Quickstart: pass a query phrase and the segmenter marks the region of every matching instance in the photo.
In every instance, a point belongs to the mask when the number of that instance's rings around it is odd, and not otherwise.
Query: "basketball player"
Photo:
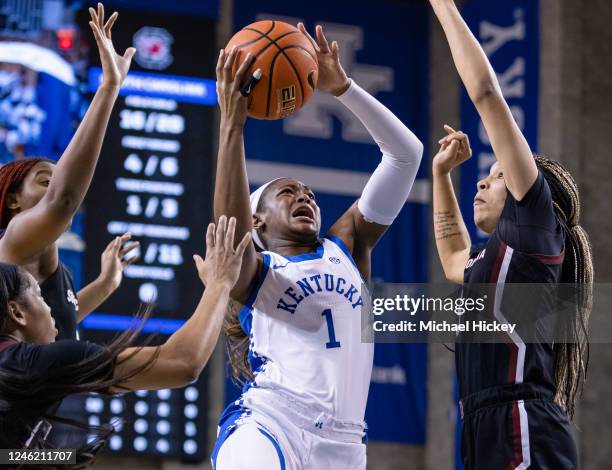
[[[104,7],[98,2],[97,12],[90,7],[91,27],[99,50],[103,73],[102,81],[84,118],[67,148],[56,165],[53,161],[42,158],[28,158],[11,162],[0,168],[0,261],[24,266],[40,284],[45,301],[50,305],[58,328],[58,339],[76,338],[78,302],[82,303],[81,318],[99,305],[115,289],[116,271],[106,279],[102,278],[75,295],[72,279],[66,267],[59,261],[57,239],[69,226],[74,215],[83,201],[93,175],[110,115],[121,85],[128,71],[135,49],[129,47],[122,57],[115,52],[111,38],[111,29],[118,15],[115,11],[105,24],[104,17]],[[117,256],[122,257],[137,246],[132,244],[119,251]],[[120,241],[124,243],[130,238],[127,233]]]
[[[413,184],[423,151],[422,143],[394,115],[347,76],[340,63],[337,41],[329,45],[320,25],[316,30],[316,40],[310,37],[300,23],[299,28],[312,42],[317,52],[319,67],[318,90],[332,94],[359,118],[383,153],[382,160],[363,190],[362,196],[333,225],[325,237],[320,237],[321,215],[314,192],[305,184],[290,177],[278,178],[263,185],[250,195],[244,155],[243,132],[247,110],[247,99],[238,91],[253,57],[246,57],[233,78],[231,72],[238,50],[220,54],[217,66],[217,88],[221,113],[221,126],[214,203],[215,216],[226,213],[237,217],[237,235],[252,232],[255,243],[247,246],[239,279],[232,292],[232,298],[244,304],[239,313],[229,319],[226,327],[233,370],[248,379],[241,398],[227,408],[221,417],[218,438],[211,458],[216,470],[366,469],[365,430],[364,416],[373,362],[373,344],[361,343],[361,310],[365,286],[370,277],[370,255],[374,246],[401,210]]]
[[[585,342],[580,339],[588,319],[592,286],[593,270],[589,241],[586,233],[579,224],[580,205],[576,183],[570,174],[558,163],[532,154],[504,99],[495,74],[479,44],[466,25],[452,0],[430,0],[449,42],[457,70],[483,122],[497,160],[486,177],[477,183],[478,191],[474,200],[474,219],[476,226],[492,236],[484,246],[473,248],[451,185],[450,171],[470,157],[471,153],[467,136],[446,126],[448,135],[440,140],[441,148],[433,160],[434,216],[437,248],[447,279],[464,285],[464,291],[470,290],[470,285],[488,283],[495,284],[495,305],[492,314],[497,320],[511,313],[501,301],[506,283],[541,284],[571,283],[580,286],[584,296],[576,305],[576,316],[566,342],[525,344],[518,333],[510,334],[504,343],[471,344],[457,342],[456,361],[460,390],[463,421],[462,458],[467,469],[576,469],[578,465],[570,421],[586,367],[584,356]],[[543,296],[535,314],[555,312],[554,303]]]
[[[218,226],[210,223],[206,236],[206,259],[194,255],[198,273],[206,288],[194,313],[189,320],[162,345],[157,347],[133,347],[132,343],[139,330],[129,330],[107,347],[84,341],[66,340],[54,342],[57,332],[49,307],[41,296],[41,290],[35,278],[23,268],[0,262],[0,448],[20,448],[49,449],[59,445],[46,438],[54,422],[71,424],[83,428],[85,434],[97,437],[77,450],[77,468],[88,466],[113,430],[113,426],[91,427],[86,424],[55,416],[60,401],[70,394],[94,391],[108,394],[136,390],[154,390],[184,386],[196,380],[209,358],[217,341],[227,306],[230,290],[238,278],[243,253],[251,237],[247,233],[234,251],[235,219],[221,217]]]

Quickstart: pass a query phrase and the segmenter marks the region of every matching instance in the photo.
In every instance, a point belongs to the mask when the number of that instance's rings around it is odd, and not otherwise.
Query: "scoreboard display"
[[[205,252],[205,227],[211,219],[212,197],[214,116],[216,101],[214,75],[215,55],[215,22],[205,17],[171,16],[121,10],[119,19],[113,31],[113,41],[119,54],[132,44],[137,51],[112,114],[94,179],[85,201],[84,236],[86,247],[83,263],[84,280],[89,283],[99,275],[101,252],[113,238],[130,231],[133,239],[140,242],[139,259],[125,270],[121,287],[101,307],[82,322],[81,337],[104,344],[131,325],[133,316],[144,302],[154,302],[155,309],[144,331],[159,333],[161,341],[178,328],[191,316],[203,290],[191,254]],[[196,461],[206,458],[206,375],[184,389],[128,394],[121,398],[111,398],[95,395],[72,398],[63,405],[65,411],[94,425],[124,418],[109,444],[108,452],[157,455]],[[92,39],[89,44],[90,59],[86,82],[92,96],[100,83],[102,74],[97,49]],[[82,31],[88,32],[86,10],[77,15]]]
[[[204,18],[160,17],[140,13],[132,15],[123,12],[112,34],[117,50],[122,51],[133,43],[137,51],[111,118],[93,183],[86,198],[85,235],[87,246],[84,266],[86,279],[93,279],[99,272],[100,253],[113,237],[128,232],[140,242],[139,259],[125,270],[122,286],[101,308],[99,312],[113,315],[132,315],[142,302],[155,302],[155,318],[184,319],[192,313],[203,288],[193,265],[192,254],[204,252],[204,230],[211,217],[211,205],[213,162],[213,125],[216,100],[214,76],[214,23]],[[100,82],[102,71],[97,65],[89,68],[88,79],[90,91],[94,92]],[[92,64],[97,60],[97,50],[92,46]]]

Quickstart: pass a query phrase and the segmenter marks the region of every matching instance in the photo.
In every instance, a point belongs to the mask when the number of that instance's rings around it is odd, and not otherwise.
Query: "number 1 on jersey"
[[[331,309],[327,309],[322,312],[322,316],[326,317],[327,324],[329,337],[330,341],[325,344],[327,349],[340,347],[341,346],[340,342],[336,340],[334,328],[332,312]]]

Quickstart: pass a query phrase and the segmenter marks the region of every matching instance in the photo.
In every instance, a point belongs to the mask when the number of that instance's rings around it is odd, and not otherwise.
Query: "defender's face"
[[[54,342],[58,332],[55,326],[55,321],[51,314],[51,310],[49,306],[43,298],[40,287],[38,283],[31,274],[27,273],[27,280],[28,284],[26,289],[24,289],[18,300],[19,305],[24,315],[26,321],[23,330],[24,336],[27,341],[42,344],[46,344]]]
[[[14,195],[14,200],[11,205],[15,206],[11,208],[16,212],[21,212],[33,207],[43,198],[47,191],[55,166],[53,163],[42,161],[32,167],[26,176],[19,190]]]
[[[506,186],[500,164],[496,162],[491,168],[488,176],[477,183],[477,193],[474,199],[474,221],[478,228],[489,234],[493,233],[496,227],[502,212],[507,194]]]

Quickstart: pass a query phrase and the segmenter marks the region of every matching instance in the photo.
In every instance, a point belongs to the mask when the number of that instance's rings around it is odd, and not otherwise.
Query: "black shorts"
[[[466,470],[550,470],[573,470],[578,468],[576,447],[572,434],[573,426],[564,412],[553,400],[551,395],[532,391],[525,384],[485,390],[470,396],[461,401],[463,419],[462,440],[462,459]]]

